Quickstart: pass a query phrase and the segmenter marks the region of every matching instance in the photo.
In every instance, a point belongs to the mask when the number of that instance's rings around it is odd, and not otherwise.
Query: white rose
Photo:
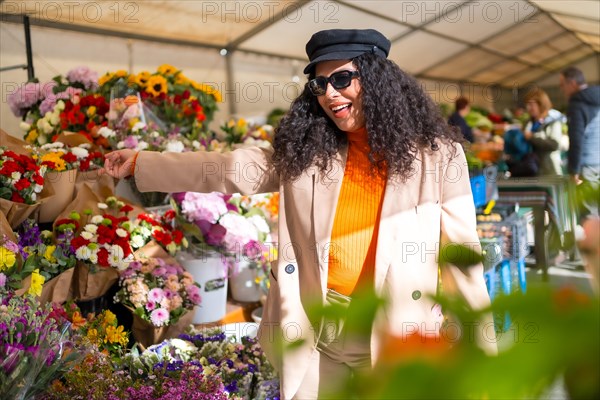
[[[96,233],[98,228],[97,225],[93,224],[87,224],[86,226],[85,224],[84,230],[93,234],[95,234]]]
[[[58,113],[53,113],[49,116],[51,117],[48,119],[51,125],[52,124],[54,126],[58,125],[60,121],[60,114]]]
[[[11,180],[15,183],[20,180],[21,176],[21,173],[17,171],[11,173]]]
[[[149,146],[147,142],[143,141],[139,141],[136,147],[137,152],[138,151],[145,150]]]
[[[31,199],[31,200],[35,202],[37,198],[37,194],[35,192],[30,195]]]
[[[59,100],[56,105],[55,108],[55,110],[59,110],[60,111],[64,110],[65,106],[65,104],[63,100]]]
[[[123,141],[119,141],[117,144],[117,148],[119,149],[123,149],[125,146],[125,145]]]
[[[26,122],[22,121],[19,126],[22,131],[28,132],[30,130],[31,126],[32,125]]]
[[[98,134],[106,138],[114,137],[116,135],[115,131],[107,127],[103,127],[99,129]]]
[[[38,143],[41,145],[45,144],[46,142],[47,144],[47,136],[43,135],[39,135],[37,139]]]
[[[131,127],[132,132],[136,132],[140,130],[140,129],[144,129],[146,126],[146,124],[142,122],[136,122],[132,128]]]
[[[36,193],[40,193],[43,189],[43,186],[38,184],[35,184],[34,188],[34,192]]]
[[[73,147],[71,150],[72,153],[79,159],[84,159],[88,157],[89,153],[85,148],[79,147]]]
[[[182,142],[178,141],[169,141],[166,146],[165,152],[172,152],[179,153],[183,152],[184,148],[184,146]]]
[[[135,248],[140,248],[145,245],[145,241],[143,237],[140,235],[136,235],[131,238],[131,240],[132,246]]]
[[[254,215],[248,218],[256,228],[257,228],[259,232],[264,233],[269,233],[270,229],[267,223],[263,217],[258,215]]]
[[[102,202],[98,203],[97,204],[98,208],[102,210],[104,210],[108,208],[108,205],[104,203],[100,203]]]

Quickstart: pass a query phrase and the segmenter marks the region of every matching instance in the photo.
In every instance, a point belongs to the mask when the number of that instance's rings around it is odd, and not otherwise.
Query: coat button
[[[295,269],[294,265],[290,264],[288,264],[287,266],[286,264],[285,271],[286,273],[291,274],[295,271]]]
[[[421,298],[421,292],[418,290],[416,290],[412,292],[412,298],[415,300],[417,300]]]

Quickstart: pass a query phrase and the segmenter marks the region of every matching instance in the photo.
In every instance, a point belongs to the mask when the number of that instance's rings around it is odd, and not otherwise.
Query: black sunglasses
[[[327,88],[327,84],[330,83],[334,89],[339,90],[347,87],[350,85],[352,78],[359,76],[359,72],[355,70],[345,70],[334,73],[330,77],[319,76],[313,79],[308,82],[308,86],[311,92],[315,96],[321,96],[326,94]]]

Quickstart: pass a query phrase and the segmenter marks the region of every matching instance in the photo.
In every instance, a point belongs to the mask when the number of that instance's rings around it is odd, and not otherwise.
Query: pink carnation
[[[7,279],[6,275],[4,273],[0,273],[0,288],[3,288],[5,286]]]
[[[246,244],[252,241],[258,241],[258,232],[255,226],[248,219],[241,215],[233,213],[228,213],[219,220],[219,224],[226,228],[227,232],[224,239],[225,248],[230,252],[236,252],[241,251]]]
[[[148,301],[145,306],[147,310],[151,311],[155,309],[156,307],[156,303],[152,301]]]
[[[98,73],[85,66],[80,66],[70,70],[67,74],[67,79],[72,83],[81,83],[86,90],[98,88]]]
[[[227,206],[222,194],[216,192],[210,193],[201,193],[187,192],[181,204],[182,212],[188,220],[193,221],[205,220],[213,224],[216,223],[219,218],[228,211]]]
[[[153,325],[156,326],[162,326],[167,324],[169,320],[169,311],[164,308],[157,308],[151,312],[150,318]]]

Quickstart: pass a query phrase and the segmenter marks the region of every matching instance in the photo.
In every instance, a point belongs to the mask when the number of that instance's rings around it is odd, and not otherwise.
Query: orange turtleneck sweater
[[[366,130],[353,133],[347,133],[349,144],[347,158],[341,190],[336,209],[329,253],[328,287],[345,295],[351,295],[356,287],[372,281],[375,268],[375,259],[379,222],[381,215],[381,208],[387,177],[371,173],[371,166],[368,156],[370,148],[368,144]]]

